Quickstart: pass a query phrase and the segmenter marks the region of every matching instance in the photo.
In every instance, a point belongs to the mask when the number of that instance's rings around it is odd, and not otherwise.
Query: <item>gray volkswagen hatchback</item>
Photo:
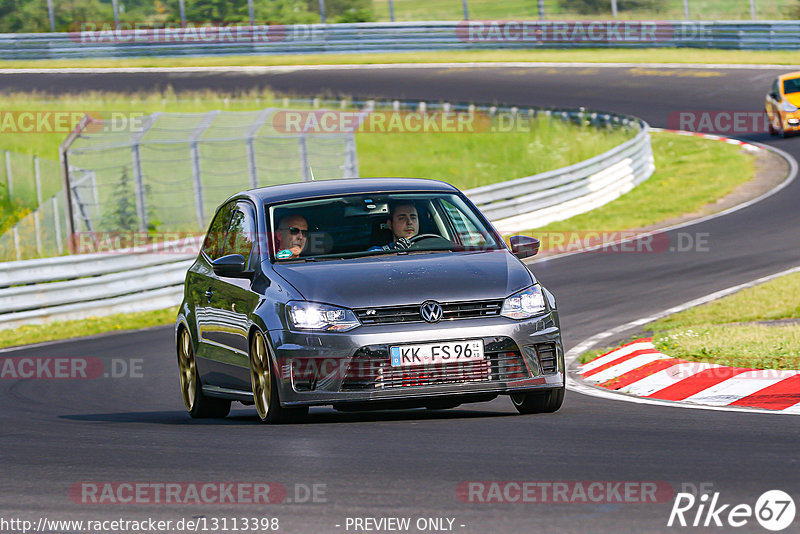
[[[191,417],[225,417],[233,401],[255,406],[262,422],[296,421],[307,414],[309,406],[330,405],[339,410],[406,408],[444,409],[508,394],[519,413],[555,412],[562,406],[565,389],[564,356],[555,299],[519,260],[537,253],[539,241],[522,235],[510,238],[510,247],[463,193],[447,183],[432,180],[388,178],[320,181],[273,186],[239,193],[217,208],[200,253],[186,275],[185,294],[175,325],[181,392]]]

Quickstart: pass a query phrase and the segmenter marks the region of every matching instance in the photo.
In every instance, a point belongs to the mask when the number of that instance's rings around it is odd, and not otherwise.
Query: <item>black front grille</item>
[[[372,308],[359,308],[354,310],[359,319],[363,325],[423,322],[420,312],[421,304]],[[441,303],[443,313],[442,320],[448,320],[499,316],[504,300],[485,300],[483,301],[473,301]]]
[[[551,343],[544,344],[539,344],[535,346],[536,352],[540,363],[541,369],[544,374],[551,374],[557,372],[557,358],[555,345]]]
[[[342,391],[387,389],[485,381],[506,381],[526,378],[530,376],[526,366],[515,343],[510,338],[502,337],[483,338],[485,360],[409,367],[392,367],[389,354],[389,346],[385,345],[363,347],[356,352],[350,363],[341,387]]]

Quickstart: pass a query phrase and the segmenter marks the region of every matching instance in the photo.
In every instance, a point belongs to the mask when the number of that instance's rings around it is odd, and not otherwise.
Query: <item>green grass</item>
[[[759,321],[774,321],[784,319],[800,319],[800,306],[796,297],[800,292],[800,273],[794,273],[744,290],[716,301],[669,316],[644,326],[644,330],[652,333],[655,346],[666,354],[689,361],[713,363],[730,366],[761,369],[800,369],[800,324],[760,324]],[[612,349],[605,348],[586,352],[579,357],[582,364]]]
[[[731,192],[754,177],[754,156],[745,152],[739,147],[701,138],[681,136],[664,132],[653,132],[652,143],[656,166],[656,170],[651,178],[621,197],[592,211],[525,232],[541,239],[543,251],[556,247],[575,233],[589,231],[613,231],[640,228],[696,211]]]
[[[236,66],[271,66],[411,63],[525,62],[658,63],[693,64],[697,63],[722,64],[766,64],[795,65],[800,64],[800,59],[796,51],[770,51],[681,49],[663,48],[645,49],[572,49],[421,52],[325,54],[298,54],[276,55],[148,58],[59,59],[55,60],[0,60],[0,68],[100,68],[123,67],[135,68],[156,67],[213,67]]]
[[[400,21],[427,20],[461,20],[463,16],[462,3],[457,0],[393,0],[395,20]],[[538,19],[538,2],[530,0],[468,0],[469,17],[474,20],[487,19]],[[695,20],[725,20],[750,19],[749,2],[745,0],[690,0],[690,17]],[[682,0],[663,0],[659,10],[636,10],[630,11],[620,10],[618,14],[619,19],[636,20],[680,20],[684,18],[683,4]],[[604,13],[588,14],[565,10],[557,0],[545,0],[545,14],[549,20],[612,19],[610,1]],[[790,7],[796,5],[792,0],[756,0],[757,18],[761,20],[776,19],[785,19],[789,17]],[[373,0],[373,11],[378,21],[389,21],[388,0]]]
[[[0,348],[87,336],[110,332],[132,330],[170,324],[174,324],[177,314],[177,306],[168,309],[127,314],[120,314],[102,317],[94,317],[82,320],[52,322],[45,325],[27,325],[14,329],[0,330]]]
[[[461,189],[468,189],[514,178],[518,178],[574,164],[611,149],[630,138],[631,133],[618,130],[597,130],[591,127],[582,127],[556,120],[541,118],[535,121],[530,133],[493,133],[357,134],[357,142],[360,172],[362,176],[398,176],[442,179]]]

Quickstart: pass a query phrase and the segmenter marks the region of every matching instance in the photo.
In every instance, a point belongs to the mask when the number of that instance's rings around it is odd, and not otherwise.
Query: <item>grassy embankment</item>
[[[763,369],[800,369],[800,308],[796,297],[800,292],[800,273],[794,273],[739,292],[719,300],[672,315],[644,326],[644,331],[652,334],[656,348],[666,354],[689,361],[714,363],[728,366]],[[581,355],[581,362],[587,362],[614,347],[594,350]]]

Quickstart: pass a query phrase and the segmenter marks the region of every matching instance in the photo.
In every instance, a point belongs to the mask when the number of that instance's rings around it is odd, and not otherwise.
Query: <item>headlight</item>
[[[513,319],[525,319],[545,311],[545,300],[540,285],[535,285],[505,299],[501,311],[501,315]]]
[[[360,322],[352,310],[329,305],[310,302],[288,302],[287,307],[287,315],[290,326],[294,329],[304,329],[343,332],[360,326]]]
[[[782,107],[783,111],[790,112],[794,112],[798,111],[798,107],[786,101],[782,103]]]

